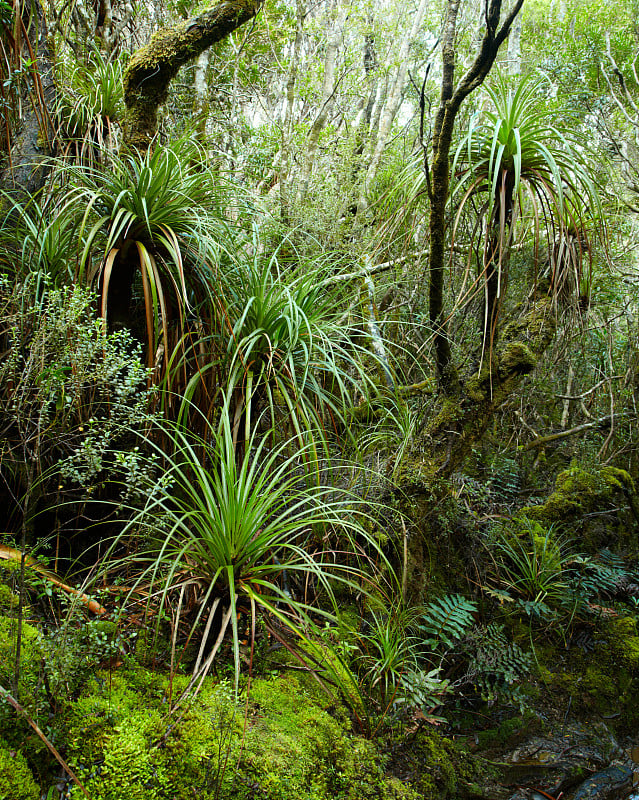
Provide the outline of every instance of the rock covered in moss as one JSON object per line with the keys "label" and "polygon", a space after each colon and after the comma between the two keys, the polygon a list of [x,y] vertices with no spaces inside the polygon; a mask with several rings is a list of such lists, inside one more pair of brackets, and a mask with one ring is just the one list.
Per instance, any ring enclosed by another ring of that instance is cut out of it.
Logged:
{"label": "rock covered in moss", "polygon": [[563,523],[576,521],[588,514],[603,511],[619,504],[617,501],[622,494],[622,504],[629,503],[637,522],[639,518],[639,509],[634,482],[629,473],[623,470],[608,466],[603,467],[595,473],[589,472],[579,467],[574,466],[561,472],[556,478],[554,490],[543,504],[523,507],[520,513],[528,518],[553,523]]}

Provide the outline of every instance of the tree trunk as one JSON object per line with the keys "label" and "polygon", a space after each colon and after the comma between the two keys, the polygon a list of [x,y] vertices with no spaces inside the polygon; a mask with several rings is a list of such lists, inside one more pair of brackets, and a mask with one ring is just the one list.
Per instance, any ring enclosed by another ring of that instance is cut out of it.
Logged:
{"label": "tree trunk", "polygon": [[324,68],[324,77],[319,110],[311,127],[308,139],[306,156],[302,170],[299,189],[296,199],[298,203],[303,202],[307,194],[311,173],[315,159],[320,135],[326,124],[331,103],[335,90],[335,75],[338,49],[342,38],[347,9],[346,5],[343,3],[339,6],[336,20],[332,31],[328,39]]}
{"label": "tree trunk", "polygon": [[202,141],[206,141],[206,133],[209,108],[207,73],[210,60],[210,51],[207,50],[199,55],[196,62],[196,68],[194,78],[194,112],[196,119],[197,129]]}
{"label": "tree trunk", "polygon": [[429,0],[420,0],[411,28],[405,35],[400,45],[397,59],[399,66],[387,98],[385,107],[381,116],[377,138],[358,203],[358,207],[360,211],[365,209],[367,205],[367,198],[370,192],[377,174],[382,155],[387,145],[393,123],[402,102],[409,62],[408,57],[410,48],[419,34],[425,14],[429,4]]}
{"label": "tree trunk", "polygon": [[486,353],[490,353],[498,335],[498,322],[502,299],[506,291],[514,209],[514,200],[513,196],[515,175],[512,171],[508,170],[503,172],[502,179],[496,189],[496,193],[493,202],[493,210],[489,224],[489,231],[484,258],[484,280],[485,290],[483,311],[480,326],[482,333],[482,359]]}
{"label": "tree trunk", "polygon": [[223,0],[211,9],[187,21],[160,31],[153,36],[149,43],[134,53],[124,77],[124,94],[127,111],[126,116],[124,142],[125,147],[143,152],[147,150],[157,133],[157,109],[166,101],[170,83],[181,67],[196,58],[213,44],[223,39],[230,33],[255,16],[261,8],[262,0]]}
{"label": "tree trunk", "polygon": [[303,24],[306,13],[304,0],[296,0],[296,32],[288,72],[283,116],[281,128],[281,143],[279,173],[278,181],[279,185],[280,208],[281,220],[286,225],[290,224],[289,176],[290,169],[293,108],[295,104],[295,90],[300,57],[304,35]]}
{"label": "tree trunk", "polygon": [[[22,31],[24,38],[22,42],[17,38],[12,45],[20,51],[15,54],[17,70],[23,66],[25,61],[36,59],[29,72],[27,85],[17,104],[22,109],[22,116],[13,124],[10,111],[4,115],[3,149],[8,150],[7,161],[0,173],[0,188],[19,200],[29,196],[41,189],[49,172],[48,160],[55,150],[55,135],[48,110],[54,107],[56,95],[54,79],[54,56],[49,41],[44,14],[39,2],[32,2],[24,11]],[[11,74],[2,76],[3,80],[11,81]],[[7,67],[7,62],[3,59],[3,72]]]}
{"label": "tree trunk", "polygon": [[429,228],[430,253],[429,294],[429,317],[434,336],[435,357],[440,385],[445,394],[452,395],[457,394],[460,388],[457,372],[452,362],[452,356],[443,305],[444,281],[446,260],[446,223],[445,216],[449,187],[449,160],[455,121],[462,104],[466,97],[479,87],[492,68],[500,46],[505,40],[524,0],[517,0],[499,29],[502,0],[489,0],[485,18],[486,28],[475,59],[458,85],[454,86],[456,26],[460,0],[449,0],[442,38],[443,70],[440,103],[434,122],[432,156],[432,174],[429,178],[429,197],[431,209]]}
{"label": "tree trunk", "polygon": [[514,22],[512,28],[508,41],[508,49],[507,53],[508,67],[508,73],[511,75],[521,75],[521,40],[522,24],[521,15],[519,15]]}

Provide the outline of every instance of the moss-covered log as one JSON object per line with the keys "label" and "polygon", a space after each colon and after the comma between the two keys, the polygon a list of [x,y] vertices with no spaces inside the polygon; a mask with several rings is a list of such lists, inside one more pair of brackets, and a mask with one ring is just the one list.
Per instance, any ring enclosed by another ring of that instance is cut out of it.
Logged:
{"label": "moss-covered log", "polygon": [[210,9],[187,21],[160,31],[153,36],[149,43],[134,53],[124,78],[124,96],[127,109],[125,131],[125,147],[142,151],[148,148],[157,131],[157,109],[166,101],[170,83],[181,67],[193,60],[212,45],[221,40],[257,14],[262,4],[262,0],[224,0]]}

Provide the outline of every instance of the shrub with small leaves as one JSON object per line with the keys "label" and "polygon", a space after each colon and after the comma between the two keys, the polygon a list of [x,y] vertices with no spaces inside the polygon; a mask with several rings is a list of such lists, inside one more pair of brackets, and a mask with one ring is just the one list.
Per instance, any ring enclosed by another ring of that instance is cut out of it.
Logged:
{"label": "shrub with small leaves", "polygon": [[35,461],[35,475],[44,477],[42,493],[53,494],[80,488],[84,496],[105,487],[107,482],[117,479],[132,492],[140,483],[140,471],[153,469],[152,462],[141,460],[133,446],[140,441],[135,435],[147,424],[153,393],[147,387],[148,371],[142,364],[140,346],[126,330],[107,334],[102,321],[96,320],[92,307],[94,299],[89,292],[76,288],[57,289],[51,285],[46,275],[38,274],[21,284],[11,286],[6,280],[0,284],[0,337],[5,355],[0,361],[0,424],[6,433],[3,451],[3,470],[8,475],[15,474],[15,493],[19,496],[24,490],[24,461]]}

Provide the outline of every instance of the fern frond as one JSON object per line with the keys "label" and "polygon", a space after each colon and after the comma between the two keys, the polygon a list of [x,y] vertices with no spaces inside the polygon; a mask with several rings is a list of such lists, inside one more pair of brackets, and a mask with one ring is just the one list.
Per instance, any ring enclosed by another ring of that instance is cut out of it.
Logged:
{"label": "fern frond", "polygon": [[427,605],[422,619],[419,625],[420,632],[425,635],[425,643],[433,649],[437,649],[443,645],[449,648],[462,638],[474,622],[474,615],[477,610],[476,604],[458,594],[453,595],[445,595]]}

